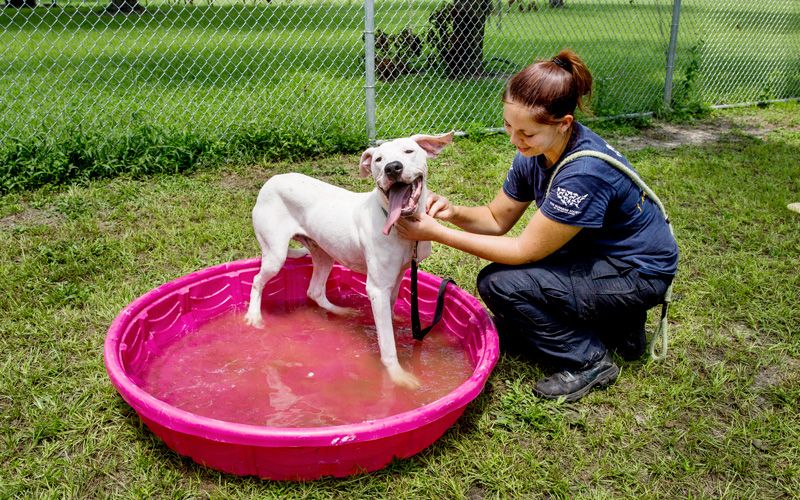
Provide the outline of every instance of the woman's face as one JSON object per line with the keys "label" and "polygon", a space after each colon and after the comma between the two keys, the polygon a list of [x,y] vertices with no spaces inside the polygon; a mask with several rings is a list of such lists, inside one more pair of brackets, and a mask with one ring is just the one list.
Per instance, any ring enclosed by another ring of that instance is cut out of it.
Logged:
{"label": "woman's face", "polygon": [[553,156],[557,159],[565,148],[572,119],[572,115],[567,115],[557,124],[552,125],[539,123],[533,120],[533,111],[527,106],[516,103],[512,100],[505,100],[503,113],[505,129],[509,136],[510,141],[524,157],[532,157],[544,154],[549,157]]}

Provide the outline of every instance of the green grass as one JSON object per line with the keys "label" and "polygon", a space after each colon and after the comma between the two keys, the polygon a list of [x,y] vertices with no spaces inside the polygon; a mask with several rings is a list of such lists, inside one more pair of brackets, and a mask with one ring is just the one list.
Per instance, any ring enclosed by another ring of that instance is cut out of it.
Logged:
{"label": "green grass", "polygon": [[[278,172],[301,171],[353,190],[369,190],[369,181],[356,177],[358,154],[327,157],[315,161],[230,163],[187,175],[161,174],[146,178],[97,179],[0,195],[0,497],[295,498],[587,498],[771,498],[800,496],[800,280],[800,216],[786,209],[786,203],[800,201],[800,123],[797,104],[719,112],[695,125],[701,129],[728,123],[720,139],[674,149],[645,148],[626,152],[671,213],[681,251],[680,275],[676,281],[669,356],[662,362],[623,362],[618,383],[570,405],[537,400],[530,386],[542,373],[538,367],[512,357],[502,357],[485,390],[451,429],[427,450],[368,475],[303,483],[279,483],[216,473],[172,452],[142,424],[109,383],[102,361],[103,341],[109,324],[124,306],[153,287],[200,268],[258,255],[249,213],[261,183]],[[460,203],[485,203],[498,189],[513,153],[502,135],[459,140],[431,164],[430,186]],[[421,266],[425,271],[450,276],[473,294],[475,276],[483,262],[439,245]],[[597,123],[609,140],[643,132],[635,126]],[[758,128],[772,130],[763,137],[751,135]]]}
{"label": "green grass", "polygon": [[[184,3],[142,0],[147,10],[143,15],[101,16],[105,1],[86,2],[59,2],[60,8],[0,9],[0,193],[94,176],[192,170],[199,163],[217,164],[230,159],[285,158],[356,152],[367,143],[366,125],[362,4],[351,0],[248,2],[227,1]],[[395,137],[421,131],[437,132],[501,126],[499,94],[508,75],[535,59],[550,57],[566,45],[574,48],[586,61],[595,75],[594,112],[599,116],[662,110],[671,7],[655,0],[568,0],[565,8],[519,12],[522,1],[491,16],[486,26],[484,51],[489,77],[452,81],[434,70],[376,84],[377,138]],[[800,77],[796,56],[798,3],[732,0],[721,9],[717,1],[684,2],[676,64],[673,108],[685,114],[713,104],[800,97]],[[430,0],[422,2],[376,2],[376,28],[392,34],[409,27],[422,37],[429,29],[428,17],[442,2]],[[414,63],[419,68],[429,68],[433,51],[429,46]],[[173,150],[166,160],[157,149]]]}

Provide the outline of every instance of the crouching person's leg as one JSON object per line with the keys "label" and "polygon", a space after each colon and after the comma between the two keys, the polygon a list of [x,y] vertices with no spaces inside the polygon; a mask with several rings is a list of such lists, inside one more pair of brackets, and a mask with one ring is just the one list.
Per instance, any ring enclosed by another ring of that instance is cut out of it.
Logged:
{"label": "crouching person's leg", "polygon": [[630,265],[613,258],[604,258],[589,263],[573,274],[579,311],[582,317],[595,329],[606,346],[628,361],[639,359],[645,354],[647,343],[645,331],[648,310],[661,303],[672,278],[644,275]]}
{"label": "crouching person's leg", "polygon": [[537,382],[533,390],[542,397],[551,398],[564,397],[568,402],[579,399],[593,388],[613,383],[620,372],[598,335],[581,316],[573,282],[574,264],[554,257],[533,264],[518,266],[491,264],[482,270],[478,277],[478,290],[485,303],[494,314],[502,349],[535,357],[543,357],[545,362],[556,369],[556,373]]}

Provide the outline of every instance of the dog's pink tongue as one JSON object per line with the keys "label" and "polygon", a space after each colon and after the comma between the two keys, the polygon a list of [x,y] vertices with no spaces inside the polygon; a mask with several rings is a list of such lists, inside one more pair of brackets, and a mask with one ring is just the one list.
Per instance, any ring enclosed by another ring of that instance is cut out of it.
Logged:
{"label": "dog's pink tongue", "polygon": [[396,184],[391,187],[388,195],[389,201],[389,205],[387,219],[383,229],[383,234],[388,235],[391,229],[400,217],[403,206],[407,198],[407,194],[411,188],[411,185],[407,184]]}

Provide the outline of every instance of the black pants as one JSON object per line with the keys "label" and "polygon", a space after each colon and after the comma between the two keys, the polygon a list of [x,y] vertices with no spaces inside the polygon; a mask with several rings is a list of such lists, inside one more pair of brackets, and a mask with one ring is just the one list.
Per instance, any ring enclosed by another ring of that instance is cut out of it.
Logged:
{"label": "black pants", "polygon": [[576,261],[576,257],[557,254],[538,262],[517,266],[490,264],[478,274],[477,287],[482,299],[494,315],[502,350],[538,357],[558,369],[580,369],[592,364],[605,355],[607,343],[643,332],[647,310],[660,304],[673,277],[658,277],[642,275],[633,267],[617,259],[606,257],[595,260]]}

